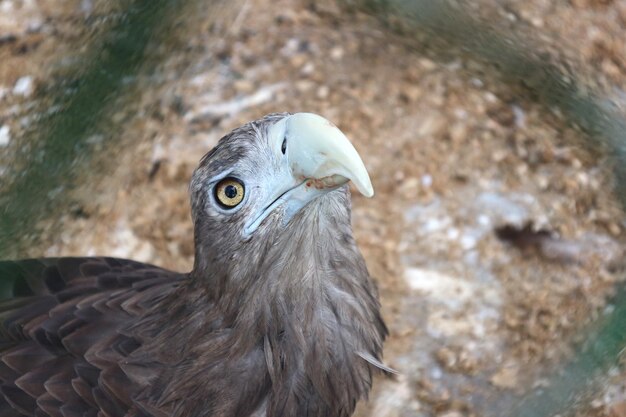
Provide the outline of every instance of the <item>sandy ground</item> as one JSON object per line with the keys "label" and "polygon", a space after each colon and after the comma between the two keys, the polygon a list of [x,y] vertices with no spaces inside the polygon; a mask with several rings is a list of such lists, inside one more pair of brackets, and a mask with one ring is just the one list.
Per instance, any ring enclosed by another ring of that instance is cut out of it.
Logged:
{"label": "sandy ground", "polygon": [[[369,16],[341,12],[331,1],[313,7],[302,1],[248,0],[233,26],[190,33],[188,53],[174,52],[159,71],[169,77],[155,90],[141,92],[142,115],[124,127],[120,163],[108,175],[73,193],[74,208],[61,216],[62,233],[44,235],[44,244],[24,256],[107,255],[133,258],[184,271],[192,265],[193,245],[186,184],[197,161],[225,133],[244,122],[274,111],[311,111],[333,120],[354,142],[372,176],[376,197],[370,201],[355,194],[353,222],[356,236],[371,271],[379,283],[385,317],[392,332],[385,350],[385,361],[402,373],[395,381],[378,380],[370,401],[359,408],[358,416],[438,416],[453,417],[488,414],[490,404],[533,387],[546,370],[568,357],[574,335],[603,313],[612,286],[623,276],[624,216],[610,193],[612,178],[607,157],[577,147],[581,137],[558,116],[516,95],[466,57],[439,62],[413,52]],[[82,34],[73,31],[71,22],[87,13],[77,3],[58,12],[52,1],[1,1],[0,10],[12,10],[14,20],[0,12],[0,144],[7,154],[19,144],[20,122],[34,99],[35,86],[47,83],[44,63],[59,59],[61,46]],[[546,2],[507,2],[508,13],[553,37],[562,36],[601,77],[624,86],[625,2],[580,1],[548,7]],[[619,369],[613,369],[598,392],[584,404],[580,415],[626,417],[626,394]]]}

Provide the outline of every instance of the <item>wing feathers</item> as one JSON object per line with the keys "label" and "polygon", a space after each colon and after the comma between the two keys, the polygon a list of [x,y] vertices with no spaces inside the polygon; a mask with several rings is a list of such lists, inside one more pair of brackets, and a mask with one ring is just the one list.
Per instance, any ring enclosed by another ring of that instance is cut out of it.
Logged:
{"label": "wing feathers", "polygon": [[46,391],[45,387],[41,383],[41,378],[37,373],[29,372],[19,378],[15,380],[14,384],[28,394],[34,398],[36,398],[45,393]]}
{"label": "wing feathers", "polygon": [[25,415],[32,416],[34,413],[36,407],[36,403],[34,399],[19,388],[13,385],[2,385],[0,389],[5,399],[13,408],[17,410],[21,413]]}
{"label": "wing feathers", "polygon": [[133,403],[133,397],[157,375],[139,372],[139,377],[130,369],[122,369],[118,364],[141,346],[141,342],[127,330],[155,301],[171,291],[184,276],[136,262],[109,258],[61,258],[53,259],[0,262],[0,279],[13,281],[12,296],[20,297],[0,301],[0,416],[93,417],[97,415],[105,417],[148,416]]}
{"label": "wing feathers", "polygon": [[36,405],[45,412],[48,416],[53,417],[63,417],[61,413],[60,409],[63,405],[62,403],[53,397],[48,393],[46,393],[37,398]]}
{"label": "wing feathers", "polygon": [[38,368],[55,357],[53,354],[33,343],[26,343],[16,346],[2,355],[2,361],[13,370],[20,374],[26,373],[35,368]]}
{"label": "wing feathers", "polygon": [[59,268],[49,267],[43,271],[43,281],[48,290],[53,293],[59,292],[66,288],[67,283],[66,282],[61,275],[58,269]]}
{"label": "wing feathers", "polygon": [[[72,369],[65,366],[63,369],[46,379],[44,385],[45,389],[52,397],[65,404],[80,402],[80,398],[73,389],[71,385],[71,380],[74,375]],[[70,384],[66,383],[70,380]]]}
{"label": "wing feathers", "polygon": [[79,377],[71,379],[71,385],[74,390],[79,397],[86,403],[92,407],[97,407],[92,391],[92,386],[88,384],[85,380]]}

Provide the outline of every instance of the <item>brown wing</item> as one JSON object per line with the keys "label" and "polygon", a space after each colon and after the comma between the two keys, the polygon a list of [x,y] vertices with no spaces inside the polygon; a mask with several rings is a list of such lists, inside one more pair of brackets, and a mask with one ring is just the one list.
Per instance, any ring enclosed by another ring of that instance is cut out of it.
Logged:
{"label": "brown wing", "polygon": [[141,345],[141,340],[129,330],[142,315],[163,297],[172,292],[186,276],[134,261],[110,258],[58,258],[0,262],[0,284],[5,293],[14,297],[0,301],[0,416],[62,416],[66,417],[91,416],[147,416],[147,411],[135,408],[132,397],[144,388],[135,379],[132,383],[120,367],[120,363]]}

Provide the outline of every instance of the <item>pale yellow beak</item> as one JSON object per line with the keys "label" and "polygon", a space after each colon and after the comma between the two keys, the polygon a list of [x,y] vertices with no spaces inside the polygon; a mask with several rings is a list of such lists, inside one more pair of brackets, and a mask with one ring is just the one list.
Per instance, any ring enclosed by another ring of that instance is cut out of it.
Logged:
{"label": "pale yellow beak", "polygon": [[327,187],[334,187],[352,181],[360,193],[367,197],[373,197],[374,191],[368,173],[357,151],[344,134],[333,123],[318,115],[311,113],[297,113],[285,118],[286,135],[289,139],[289,146],[287,146],[287,154],[293,175],[305,179],[312,179],[317,180]]}
{"label": "pale yellow beak", "polygon": [[318,115],[310,113],[295,113],[277,122],[269,129],[268,138],[279,162],[279,167],[271,178],[267,179],[267,195],[261,197],[256,213],[245,226],[244,234],[249,237],[277,207],[283,207],[283,220],[285,224],[311,201],[341,186],[349,181],[353,182],[360,193],[367,197],[372,197],[374,193],[368,173],[358,153],[344,134],[328,120]]}

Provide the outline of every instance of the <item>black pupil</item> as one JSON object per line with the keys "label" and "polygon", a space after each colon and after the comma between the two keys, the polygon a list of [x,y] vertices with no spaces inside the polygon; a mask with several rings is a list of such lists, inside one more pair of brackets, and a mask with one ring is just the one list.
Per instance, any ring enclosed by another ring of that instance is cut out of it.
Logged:
{"label": "black pupil", "polygon": [[237,195],[237,189],[235,186],[231,185],[227,185],[224,190],[224,192],[227,198],[232,199],[236,197]]}
{"label": "black pupil", "polygon": [[282,143],[281,148],[282,154],[285,154],[286,150],[287,142],[286,144],[287,140],[285,137]]}

